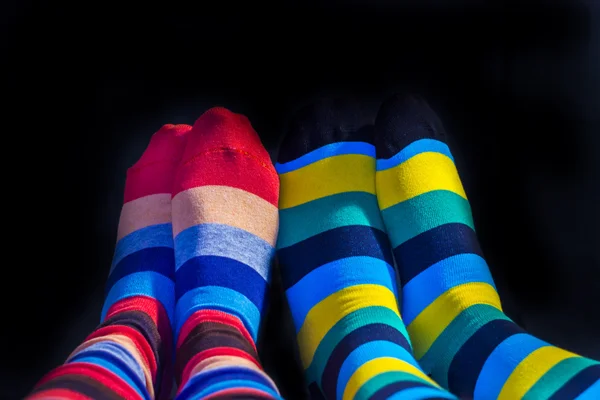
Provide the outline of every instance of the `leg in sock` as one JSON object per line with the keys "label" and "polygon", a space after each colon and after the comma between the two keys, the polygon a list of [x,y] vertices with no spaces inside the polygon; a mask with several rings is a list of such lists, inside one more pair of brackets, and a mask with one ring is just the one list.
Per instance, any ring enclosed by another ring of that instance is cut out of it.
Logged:
{"label": "leg in sock", "polygon": [[393,246],[403,291],[402,313],[413,342],[415,355],[423,368],[439,383],[457,395],[478,399],[575,399],[600,398],[600,363],[550,345],[526,333],[503,313],[493,280],[477,240],[469,205],[450,152],[444,141],[443,129],[436,116],[422,100],[410,97],[396,96],[383,104],[376,119],[377,173],[376,180],[378,201],[386,228]]}
{"label": "leg in sock", "polygon": [[277,388],[261,367],[255,345],[265,304],[278,227],[277,203],[279,192],[279,183],[269,156],[246,117],[221,108],[212,108],[199,118],[188,136],[187,145],[175,180],[172,203],[176,267],[176,378],[180,386],[178,399],[197,398],[279,398]]}
{"label": "leg in sock", "polygon": [[371,142],[372,130],[361,122],[360,114],[351,103],[335,100],[324,100],[302,110],[294,120],[282,146],[276,168],[280,176],[281,188],[280,207],[280,230],[277,246],[283,281],[296,328],[301,358],[311,392],[329,399],[455,399],[451,394],[443,390],[420,369],[412,354],[411,345],[397,306],[397,291],[392,253],[378,209],[375,193],[375,148]]}
{"label": "leg in sock", "polygon": [[169,374],[172,348],[171,320],[174,314],[174,255],[171,222],[171,189],[175,172],[185,145],[185,134],[192,128],[182,125],[166,125],[155,134],[141,158],[127,173],[124,201],[119,224],[116,249],[107,284],[107,295],[102,312],[102,323],[71,355],[65,364],[48,373],[35,387],[29,399],[59,398],[64,399],[152,399],[160,393],[160,399],[170,395],[170,383],[172,378]]}

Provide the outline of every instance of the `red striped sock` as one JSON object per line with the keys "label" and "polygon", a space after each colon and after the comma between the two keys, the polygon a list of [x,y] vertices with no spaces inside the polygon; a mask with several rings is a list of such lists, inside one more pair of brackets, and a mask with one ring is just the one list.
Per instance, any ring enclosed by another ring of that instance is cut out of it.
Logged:
{"label": "red striped sock", "polygon": [[152,138],[148,147],[138,162],[128,170],[122,211],[119,223],[116,249],[108,280],[101,324],[71,355],[65,364],[52,371],[40,380],[28,399],[60,398],[65,399],[152,399],[160,393],[162,399],[170,394],[169,374],[172,352],[172,334],[171,323],[174,313],[174,260],[171,219],[171,191],[174,175],[185,145],[185,134],[192,128],[184,125],[165,125]]}
{"label": "red striped sock", "polygon": [[176,267],[176,327],[177,341],[176,376],[180,383],[179,398],[220,398],[236,396],[247,398],[280,398],[276,386],[262,369],[255,345],[261,318],[264,311],[278,226],[278,203],[279,182],[269,156],[246,117],[221,108],[213,108],[199,118],[190,133],[174,185],[172,201]]}

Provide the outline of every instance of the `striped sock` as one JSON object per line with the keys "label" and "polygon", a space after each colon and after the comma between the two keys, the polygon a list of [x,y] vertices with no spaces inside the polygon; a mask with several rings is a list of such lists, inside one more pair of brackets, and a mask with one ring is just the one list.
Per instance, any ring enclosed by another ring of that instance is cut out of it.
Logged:
{"label": "striped sock", "polygon": [[280,212],[280,230],[277,246],[283,282],[296,328],[302,363],[309,383],[309,389],[315,398],[322,396],[328,399],[454,399],[423,373],[412,356],[410,343],[397,306],[397,292],[392,254],[378,209],[375,193],[375,149],[371,142],[370,127],[362,128],[359,114],[350,103],[336,100],[323,100],[302,110],[294,121],[282,146],[276,167],[281,181]]}
{"label": "striped sock", "polygon": [[436,116],[423,101],[409,97],[396,96],[382,105],[376,122],[377,170],[376,180],[378,201],[387,230],[391,240],[402,283],[403,297],[402,314],[413,342],[415,355],[424,369],[439,383],[457,395],[478,399],[583,399],[600,398],[600,363],[552,346],[526,333],[503,313],[496,289],[476,237],[470,207],[448,147],[444,142],[443,129]]}
{"label": "striped sock", "polygon": [[213,108],[199,117],[188,137],[188,142],[175,181],[172,204],[176,267],[176,322],[177,344],[175,373],[180,386],[178,398],[280,398],[276,386],[261,368],[255,345],[264,308],[278,226],[278,214],[277,207],[279,184],[268,154],[247,119],[222,108]]}
{"label": "striped sock", "polygon": [[172,348],[171,323],[174,311],[174,257],[171,222],[171,200],[170,195],[174,174],[184,147],[186,133],[191,127],[182,125],[166,125],[152,137],[148,147],[140,159],[127,173],[124,202],[119,223],[116,249],[107,284],[107,294],[101,316],[102,323],[69,357],[66,363],[47,374],[37,385],[28,399],[47,399],[51,398],[72,399],[153,399],[160,392],[162,399],[170,394],[170,380],[168,372]]}

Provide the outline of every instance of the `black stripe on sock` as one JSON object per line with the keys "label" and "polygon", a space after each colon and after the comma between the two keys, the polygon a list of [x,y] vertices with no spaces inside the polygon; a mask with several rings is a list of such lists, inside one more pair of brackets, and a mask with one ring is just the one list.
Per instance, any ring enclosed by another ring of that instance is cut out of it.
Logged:
{"label": "black stripe on sock", "polygon": [[390,244],[386,233],[368,226],[353,225],[332,229],[304,240],[289,247],[279,250],[278,256],[281,266],[283,286],[286,290],[292,286],[309,273],[320,266],[339,259],[357,256],[367,256],[383,260],[393,266],[393,259]]}
{"label": "black stripe on sock", "polygon": [[388,341],[399,345],[404,348],[410,353],[412,351],[407,340],[401,332],[394,328],[388,325],[380,323],[375,323],[360,327],[345,336],[335,347],[328,359],[321,378],[321,384],[324,393],[327,398],[336,398],[336,391],[338,378],[342,364],[353,350],[366,343],[376,341]]}
{"label": "black stripe on sock", "polygon": [[157,363],[157,370],[160,374],[162,361],[164,356],[170,356],[164,354],[164,346],[156,325],[149,315],[142,311],[136,310],[119,312],[98,326],[98,329],[103,327],[116,325],[129,327],[134,329],[137,331],[144,337],[151,348]]}
{"label": "black stripe on sock", "polygon": [[581,371],[564,384],[561,388],[554,393],[549,399],[550,400],[575,399],[593,384],[599,380],[600,380],[600,365],[593,365],[586,368]]}
{"label": "black stripe on sock", "polygon": [[448,370],[448,389],[456,395],[463,396],[472,397],[477,379],[487,359],[497,346],[508,338],[516,334],[525,333],[525,331],[513,322],[505,319],[500,319],[491,321],[484,325],[467,340],[455,355]]}
{"label": "black stripe on sock", "polygon": [[397,263],[402,286],[406,285],[410,280],[432,265],[449,257],[460,254],[469,253],[475,254],[483,256],[480,246],[475,233],[471,227],[461,223],[449,223],[437,227],[422,233],[398,246],[394,250],[394,255]]}

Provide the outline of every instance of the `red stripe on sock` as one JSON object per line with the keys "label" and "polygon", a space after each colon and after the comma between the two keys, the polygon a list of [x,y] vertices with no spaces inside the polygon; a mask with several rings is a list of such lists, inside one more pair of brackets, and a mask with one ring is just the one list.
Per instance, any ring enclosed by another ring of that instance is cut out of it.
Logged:
{"label": "red stripe on sock", "polygon": [[105,320],[121,312],[128,311],[141,311],[145,313],[153,320],[156,325],[162,341],[163,345],[167,346],[165,353],[169,355],[171,351],[172,333],[170,322],[167,314],[161,302],[154,298],[146,296],[132,296],[118,301],[111,306],[108,311]]}
{"label": "red stripe on sock", "polygon": [[185,190],[196,187],[213,185],[228,186],[244,190],[260,197],[274,205],[278,206],[279,180],[272,164],[261,163],[245,154],[232,149],[217,149],[213,151],[202,154],[190,162],[179,167],[173,188],[173,196]]}
{"label": "red stripe on sock", "polygon": [[228,313],[222,311],[205,309],[194,312],[184,323],[181,327],[177,343],[177,348],[179,348],[187,336],[199,323],[206,322],[215,322],[225,324],[233,327],[239,330],[243,336],[247,339],[256,352],[257,349],[251,336],[240,319]]}
{"label": "red stripe on sock", "polygon": [[172,342],[172,331],[170,322],[167,314],[161,302],[152,297],[139,295],[126,298],[114,303],[109,309],[106,316],[107,319],[121,312],[128,311],[141,311],[147,314],[153,320],[156,325],[161,338],[164,356],[162,360],[162,375],[159,388],[159,396],[156,396],[161,400],[167,400],[170,396],[173,383],[173,377]]}
{"label": "red stripe on sock", "polygon": [[262,370],[262,367],[254,357],[239,349],[227,347],[216,347],[202,351],[194,355],[185,366],[181,375],[181,380],[180,389],[183,387],[190,377],[189,375],[194,367],[203,360],[211,357],[220,356],[233,356],[243,358],[253,362],[258,368]]}
{"label": "red stripe on sock", "polygon": [[249,388],[233,388],[229,389],[226,389],[216,392],[204,397],[204,400],[208,400],[222,398],[228,398],[235,395],[244,395],[253,396],[265,399],[274,399],[274,397],[269,394],[264,392],[257,389]]}
{"label": "red stripe on sock", "polygon": [[114,334],[124,335],[133,341],[150,370],[153,382],[156,382],[157,364],[151,347],[142,334],[134,328],[122,325],[112,325],[100,328],[95,331],[86,338],[86,341],[90,339],[104,336]]}
{"label": "red stripe on sock", "polygon": [[53,388],[38,392],[27,397],[26,396],[26,400],[56,399],[81,400],[95,400],[82,394],[68,389],[58,388]]}
{"label": "red stripe on sock", "polygon": [[70,375],[81,375],[89,377],[97,381],[124,398],[131,399],[142,399],[138,392],[136,391],[121,378],[112,372],[100,366],[85,362],[75,362],[60,366],[47,374],[39,381],[36,387],[53,379],[61,376]]}

